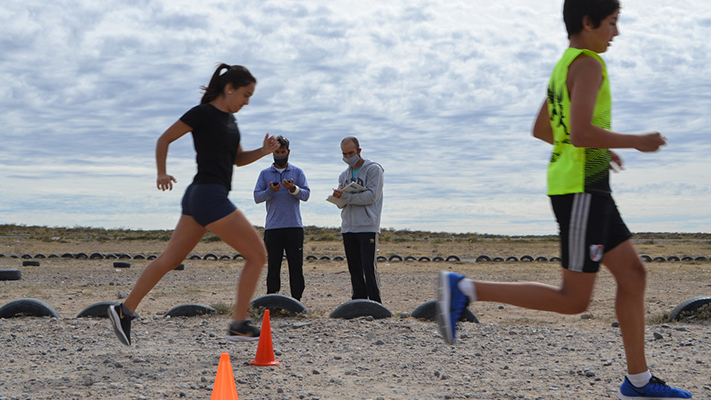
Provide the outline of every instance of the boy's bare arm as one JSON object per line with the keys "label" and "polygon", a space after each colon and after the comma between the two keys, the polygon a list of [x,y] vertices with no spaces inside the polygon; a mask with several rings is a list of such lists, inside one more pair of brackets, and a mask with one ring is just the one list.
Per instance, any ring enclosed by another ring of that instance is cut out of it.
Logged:
{"label": "boy's bare arm", "polygon": [[601,128],[592,124],[592,118],[599,88],[602,82],[602,66],[599,61],[591,57],[578,57],[570,66],[568,76],[567,85],[571,101],[571,124],[570,131],[571,143],[577,147],[600,148],[632,148],[645,152],[655,151],[666,143],[664,138],[660,133],[656,132],[641,134],[622,134]]}
{"label": "boy's bare arm", "polygon": [[550,123],[550,119],[547,102],[544,101],[539,112],[538,116],[535,121],[533,127],[532,131],[532,135],[536,138],[544,141],[552,145],[554,142],[554,138],[552,128]]}

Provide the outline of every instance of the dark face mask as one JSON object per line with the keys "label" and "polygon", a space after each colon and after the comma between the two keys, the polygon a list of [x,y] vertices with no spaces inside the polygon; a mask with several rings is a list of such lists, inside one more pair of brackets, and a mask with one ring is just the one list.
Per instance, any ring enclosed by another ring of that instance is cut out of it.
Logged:
{"label": "dark face mask", "polygon": [[288,162],[288,154],[286,157],[280,158],[274,157],[274,163],[276,167],[281,168],[285,167]]}

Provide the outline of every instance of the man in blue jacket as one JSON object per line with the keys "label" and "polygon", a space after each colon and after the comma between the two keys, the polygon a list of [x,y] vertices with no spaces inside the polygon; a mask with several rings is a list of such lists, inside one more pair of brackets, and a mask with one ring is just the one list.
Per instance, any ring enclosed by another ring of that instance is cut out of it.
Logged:
{"label": "man in blue jacket", "polygon": [[303,249],[304,233],[300,210],[300,202],[309,200],[310,192],[305,175],[301,169],[288,162],[290,152],[288,139],[278,135],[277,140],[281,146],[273,152],[274,162],[270,167],[261,171],[254,190],[254,199],[257,204],[266,201],[267,214],[266,218],[264,238],[268,256],[267,294],[280,292],[280,277],[282,257],[285,251],[289,270],[291,296],[297,300],[301,299],[305,286],[303,271]]}
{"label": "man in blue jacket", "polygon": [[[342,227],[341,231],[353,289],[352,299],[369,299],[374,301],[381,302],[376,254],[383,200],[383,178],[384,170],[381,165],[369,159],[364,159],[360,157],[361,150],[357,138],[351,136],[343,139],[341,145],[343,160],[349,167],[340,174],[338,189],[333,192],[334,197],[345,200],[345,205],[341,207]],[[363,192],[351,193],[341,190],[354,181],[364,188]]]}

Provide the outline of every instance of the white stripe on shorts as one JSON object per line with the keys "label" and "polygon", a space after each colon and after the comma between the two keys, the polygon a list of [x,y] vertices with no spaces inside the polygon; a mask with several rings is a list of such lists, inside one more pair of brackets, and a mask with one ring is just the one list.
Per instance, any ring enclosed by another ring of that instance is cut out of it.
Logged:
{"label": "white stripe on shorts", "polygon": [[569,254],[568,261],[568,269],[572,271],[582,272],[585,264],[586,244],[586,235],[592,195],[588,193],[576,193],[574,196],[570,219],[568,245],[568,250]]}

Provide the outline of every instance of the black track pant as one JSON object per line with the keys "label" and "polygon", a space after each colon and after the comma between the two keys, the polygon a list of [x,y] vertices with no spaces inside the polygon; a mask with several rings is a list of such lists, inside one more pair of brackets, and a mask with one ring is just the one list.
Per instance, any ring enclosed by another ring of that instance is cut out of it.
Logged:
{"label": "black track pant", "polygon": [[291,295],[295,299],[300,300],[305,288],[305,282],[303,272],[303,250],[304,232],[303,228],[282,228],[265,230],[264,239],[268,255],[267,294],[280,292],[280,278],[282,258],[285,251],[286,253],[289,271],[289,275]]}
{"label": "black track pant", "polygon": [[377,241],[378,237],[377,233],[343,233],[344,246],[353,289],[352,299],[369,299],[377,302],[381,302],[379,283],[379,276],[377,268],[376,257]]}

